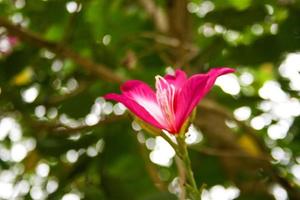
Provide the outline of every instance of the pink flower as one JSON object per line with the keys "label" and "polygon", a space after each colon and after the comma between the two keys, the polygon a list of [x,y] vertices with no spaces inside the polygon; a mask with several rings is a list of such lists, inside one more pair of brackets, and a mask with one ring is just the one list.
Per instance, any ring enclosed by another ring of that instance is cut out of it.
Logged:
{"label": "pink flower", "polygon": [[167,75],[164,77],[156,76],[156,93],[144,82],[137,80],[130,80],[124,83],[121,87],[122,94],[117,94],[113,93],[105,95],[105,98],[117,101],[123,104],[133,113],[141,119],[155,127],[165,130],[173,134],[179,133],[183,125],[199,102],[211,89],[217,77],[225,74],[234,72],[234,69],[223,67],[225,68],[217,68],[211,69],[207,74],[196,74],[187,79],[186,72],[177,69],[175,75]]}

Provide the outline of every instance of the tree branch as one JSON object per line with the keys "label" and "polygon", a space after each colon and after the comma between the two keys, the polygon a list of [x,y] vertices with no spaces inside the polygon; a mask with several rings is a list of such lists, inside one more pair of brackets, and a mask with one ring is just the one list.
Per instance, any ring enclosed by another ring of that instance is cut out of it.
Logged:
{"label": "tree branch", "polygon": [[73,60],[76,64],[80,65],[83,69],[89,73],[97,76],[109,82],[122,83],[125,79],[117,75],[106,66],[101,64],[97,64],[90,60],[89,58],[83,57],[76,52],[71,49],[67,47],[51,41],[46,40],[37,34],[23,28],[19,26],[13,24],[5,19],[0,17],[0,26],[5,27],[7,31],[24,41],[41,48],[45,48],[53,52],[59,56]]}

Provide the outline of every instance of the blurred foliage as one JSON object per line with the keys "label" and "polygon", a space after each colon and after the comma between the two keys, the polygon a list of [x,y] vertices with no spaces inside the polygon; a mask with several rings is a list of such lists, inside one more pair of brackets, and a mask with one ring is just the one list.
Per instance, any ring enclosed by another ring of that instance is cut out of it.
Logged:
{"label": "blurred foliage", "polygon": [[[275,81],[291,102],[299,103],[299,91],[291,87],[291,81],[277,70],[287,55],[300,50],[300,2],[296,0],[263,0],[259,1],[241,0],[215,1],[191,0],[110,0],[0,0],[0,183],[1,187],[9,179],[5,187],[14,187],[14,193],[0,193],[0,199],[55,199],[61,199],[66,194],[76,194],[83,199],[138,199],[142,200],[167,199],[176,199],[174,181],[177,174],[176,161],[169,167],[157,165],[151,162],[149,154],[153,149],[146,148],[144,141],[154,136],[133,129],[131,125],[132,119],[122,112],[122,107],[104,101],[101,96],[112,91],[117,91],[121,81],[128,79],[140,79],[154,86],[154,75],[166,73],[166,66],[181,67],[190,74],[204,72],[213,67],[226,65],[238,69],[233,79],[238,81],[239,91],[235,94],[226,93],[216,86],[206,99],[213,102],[206,110],[200,106],[197,127],[203,133],[204,139],[199,143],[191,146],[191,157],[198,186],[206,182],[207,191],[215,185],[234,186],[240,189],[239,199],[275,199],[271,189],[278,185],[289,194],[289,199],[299,198],[300,172],[300,145],[299,112],[284,119],[272,116],[270,109],[261,109],[262,102],[272,102],[271,98],[263,98],[275,91],[260,91],[269,80]],[[286,135],[281,138],[270,138],[270,126],[289,121]],[[245,105],[251,109],[250,118],[240,121],[232,117],[232,111]],[[260,115],[271,118],[269,123],[258,129],[254,122]],[[1,51],[12,36],[16,38],[16,42],[9,45],[5,52]],[[254,79],[246,85],[241,77],[246,74]],[[299,109],[298,106],[283,109]],[[13,173],[8,179],[6,173]],[[102,68],[109,69],[106,74]]]}

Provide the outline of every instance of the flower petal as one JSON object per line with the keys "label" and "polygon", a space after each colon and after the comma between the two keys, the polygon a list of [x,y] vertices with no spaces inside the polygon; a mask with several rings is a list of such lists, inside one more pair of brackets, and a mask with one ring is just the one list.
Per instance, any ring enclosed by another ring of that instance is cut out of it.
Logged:
{"label": "flower petal", "polygon": [[231,73],[235,71],[234,69],[223,67],[225,68],[217,68],[211,69],[208,73],[204,74],[197,74],[189,78],[182,87],[182,89],[177,97],[176,102],[176,120],[177,128],[180,129],[183,124],[202,98],[209,92],[218,76],[220,76],[224,74]]}
{"label": "flower petal", "polygon": [[133,100],[145,109],[154,119],[160,123],[160,124],[165,125],[165,119],[158,103],[157,102],[156,95],[152,89],[145,83],[141,81],[137,80],[131,80],[126,82],[121,86],[121,88],[122,94],[127,97]]}
{"label": "flower petal", "polygon": [[175,72],[175,75],[171,75],[169,74],[165,76],[164,77],[165,80],[170,84],[174,85],[176,89],[177,89],[181,88],[187,79],[186,73],[183,71],[179,69],[178,68]]}
{"label": "flower petal", "polygon": [[163,128],[160,123],[159,123],[154,119],[152,115],[150,115],[148,111],[138,103],[130,98],[126,96],[118,94],[112,93],[105,95],[104,98],[110,100],[114,100],[123,104],[133,113],[141,119],[146,122],[160,129],[162,129]]}

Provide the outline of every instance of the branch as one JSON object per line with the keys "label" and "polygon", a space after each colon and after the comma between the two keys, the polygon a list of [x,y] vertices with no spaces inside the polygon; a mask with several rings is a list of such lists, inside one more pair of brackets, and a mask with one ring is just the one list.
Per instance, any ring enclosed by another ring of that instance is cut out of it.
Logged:
{"label": "branch", "polygon": [[24,41],[41,48],[45,48],[49,50],[62,57],[71,59],[77,64],[81,66],[84,70],[101,78],[107,81],[118,83],[122,83],[124,80],[124,78],[120,77],[115,73],[109,69],[104,65],[95,63],[88,58],[82,56],[75,52],[71,49],[67,47],[51,41],[46,40],[37,34],[23,28],[19,26],[13,24],[5,19],[0,17],[0,26],[4,27],[12,34],[16,36]]}
{"label": "branch", "polygon": [[140,0],[140,4],[144,7],[145,10],[153,19],[154,24],[157,30],[163,33],[167,32],[169,28],[168,19],[165,13],[162,8],[161,8],[155,4],[155,1],[151,0]]}
{"label": "branch", "polygon": [[63,124],[58,124],[46,122],[40,122],[33,120],[27,120],[31,125],[32,127],[37,129],[40,130],[42,129],[51,130],[50,132],[56,134],[63,134],[70,135],[81,131],[85,131],[89,130],[94,129],[100,126],[105,125],[128,118],[127,117],[126,113],[125,115],[118,116],[114,115],[108,116],[104,120],[100,120],[97,124],[90,126],[87,125],[81,126],[74,128],[69,127]]}

